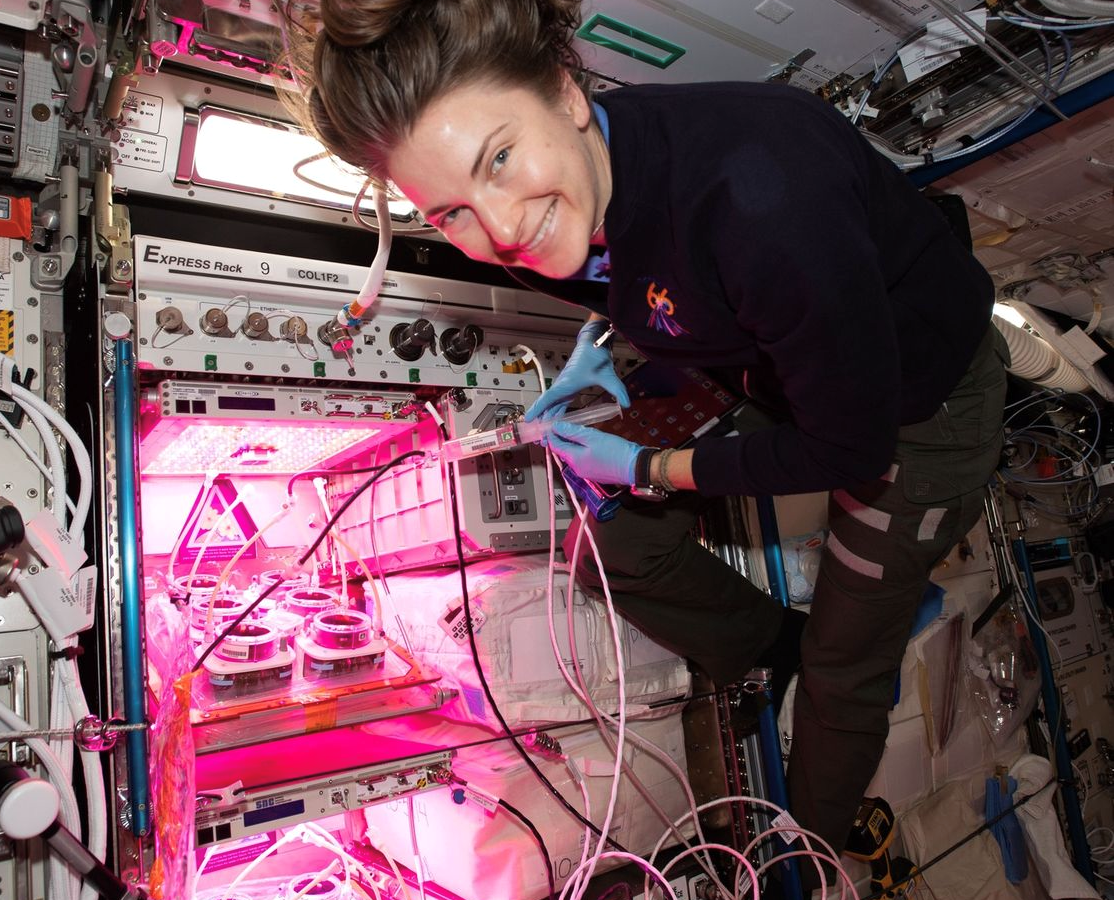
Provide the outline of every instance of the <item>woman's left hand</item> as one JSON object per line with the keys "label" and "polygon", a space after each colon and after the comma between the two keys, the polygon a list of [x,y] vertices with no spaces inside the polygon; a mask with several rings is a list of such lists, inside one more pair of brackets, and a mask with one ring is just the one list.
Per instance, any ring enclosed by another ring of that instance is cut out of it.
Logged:
{"label": "woman's left hand", "polygon": [[558,456],[583,478],[602,484],[633,485],[635,460],[642,447],[628,440],[593,428],[565,422],[557,422],[547,438],[548,444]]}

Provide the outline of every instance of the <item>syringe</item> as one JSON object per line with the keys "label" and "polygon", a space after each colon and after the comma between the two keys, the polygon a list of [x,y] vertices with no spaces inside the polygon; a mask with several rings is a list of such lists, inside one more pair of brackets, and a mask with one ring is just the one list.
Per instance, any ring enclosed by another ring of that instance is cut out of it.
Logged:
{"label": "syringe", "polygon": [[498,450],[539,441],[550,431],[557,422],[568,422],[581,425],[590,425],[611,419],[622,411],[618,403],[612,402],[593,405],[567,414],[556,419],[513,422],[496,429],[468,435],[448,441],[441,448],[442,459],[452,462]]}

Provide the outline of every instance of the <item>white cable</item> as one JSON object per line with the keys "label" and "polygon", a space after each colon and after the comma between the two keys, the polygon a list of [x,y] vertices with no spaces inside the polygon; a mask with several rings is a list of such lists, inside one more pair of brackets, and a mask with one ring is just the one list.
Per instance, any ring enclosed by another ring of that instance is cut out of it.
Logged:
{"label": "white cable", "polygon": [[1078,778],[1081,797],[1079,798],[1080,812],[1081,817],[1085,816],[1087,802],[1088,798],[1087,793],[1087,785],[1085,780],[1083,774],[1074,761],[1072,761],[1071,766]]}
{"label": "white cable", "polygon": [[50,470],[52,474],[51,481],[54,488],[51,507],[52,512],[59,525],[66,528],[65,506],[63,500],[67,493],[64,461],[56,438],[46,418],[36,408],[20,403],[28,419],[34,425],[44,445]]}
{"label": "white cable", "polygon": [[[838,858],[831,846],[820,837],[797,824],[775,826],[767,830],[770,832],[787,830],[799,835],[807,852],[830,863],[838,873],[842,873],[850,884],[850,879],[838,862]],[[703,803],[693,811],[688,812],[674,821],[675,826],[683,825],[690,817],[695,818],[698,813],[726,803],[747,803],[781,814],[785,814],[785,810],[770,801],[745,795],[731,795]],[[649,863],[653,863],[668,837],[670,832],[666,830],[659,838],[649,858]],[[764,833],[753,840],[743,853],[748,853],[765,835]],[[819,845],[824,853],[812,849],[813,842]]]}
{"label": "white cable", "polygon": [[[686,857],[702,851],[713,850],[718,850],[736,858],[739,864],[736,877],[736,887],[740,882],[740,877],[745,873],[749,883],[752,900],[759,900],[757,875],[753,866],[744,854],[730,846],[713,842],[686,849],[670,860],[661,870],[662,874],[668,877],[669,870]],[[732,896],[738,896],[737,890]]]}
{"label": "white cable", "polygon": [[321,846],[335,853],[343,867],[346,884],[350,886],[352,881],[352,861],[339,840],[326,829],[317,823],[311,821],[302,824],[306,833],[303,837],[304,841]]}
{"label": "white cable", "polygon": [[[342,552],[342,540],[337,540],[340,530],[338,522],[332,539],[326,539],[326,543],[331,545],[329,556],[332,563],[333,576],[337,576],[337,563],[339,559],[341,576],[340,581],[342,606],[346,609],[351,606],[348,593],[347,563]],[[327,480],[321,476],[311,479],[318,499],[324,513],[326,523],[332,519],[333,512],[329,504],[326,490]]]}
{"label": "white cable", "polygon": [[[60,816],[63,826],[76,835],[81,834],[81,825],[77,802],[69,774],[65,772],[61,763],[46,741],[39,738],[27,737],[23,741],[36,755],[59,794],[61,802]],[[51,876],[51,900],[66,900],[70,897],[76,897],[80,881],[65,862],[52,855],[50,864]],[[32,731],[32,726],[4,703],[0,701],[0,721],[12,731]],[[73,892],[62,893],[68,885]]]}
{"label": "white cable", "polygon": [[[594,872],[601,853],[605,849],[617,802],[625,751],[627,714],[625,672],[625,663],[622,650],[620,628],[608,581],[605,576],[601,580],[614,642],[617,668],[618,714],[618,729],[612,787],[604,820],[600,827],[600,836],[596,853],[589,862],[581,885],[573,895],[572,900],[581,900]],[[581,509],[574,495],[570,492],[570,500],[582,520],[581,534],[586,533],[596,559],[600,558],[593,536],[583,523],[586,511]],[[575,564],[570,569],[567,603],[571,606],[575,585]],[[562,892],[562,898],[572,882],[569,881]],[[600,567],[602,574],[602,561]]]}
{"label": "white cable", "polygon": [[219,473],[215,471],[207,471],[204,477],[202,491],[196,505],[191,511],[184,526],[180,532],[172,549],[167,564],[167,576],[168,586],[172,586],[174,575],[174,568],[182,543],[188,536],[206,504],[211,489]]}
{"label": "white cable", "polygon": [[[55,665],[52,679],[51,704],[51,728],[71,730],[77,722],[90,715],[89,707],[80,687],[75,659],[60,658]],[[99,861],[104,862],[107,844],[107,805],[103,775],[98,754],[94,751],[80,751],[85,782],[89,819],[89,849]],[[31,582],[22,574],[15,579],[15,586],[31,609],[41,618],[45,601],[37,593]],[[72,772],[74,742],[62,739],[55,752],[65,771]],[[76,638],[65,637],[61,639],[52,633],[52,640],[58,650],[71,650],[77,646]],[[97,892],[89,884],[82,889],[83,900],[96,900]],[[56,632],[57,627],[49,627],[47,631]],[[44,620],[44,628],[49,624]]]}
{"label": "white cable", "polygon": [[196,895],[199,890],[200,880],[205,870],[208,866],[213,856],[221,846],[220,844],[212,844],[207,848],[200,864],[197,868],[194,874],[194,879],[193,894]]}
{"label": "white cable", "polygon": [[[585,821],[591,821],[591,801],[586,778],[574,761],[567,756],[565,762],[580,790],[583,803]],[[583,867],[587,862],[590,852],[592,832],[585,824],[583,831],[582,851],[579,866]]]}
{"label": "white cable", "polygon": [[79,476],[79,492],[76,504],[77,510],[70,527],[70,533],[72,537],[78,538],[83,534],[92,498],[92,465],[88,450],[72,427],[56,410],[36,395],[19,385],[13,384],[11,388],[11,395],[21,403],[25,410],[34,407],[60,432],[69,445]]}
{"label": "white cable", "polygon": [[265,860],[287,844],[301,838],[301,833],[305,825],[299,825],[284,834],[268,847],[258,856],[246,865],[237,875],[230,884],[223,889],[223,896],[227,897]]}
{"label": "white cable", "polygon": [[[546,468],[550,515],[549,562],[547,584],[548,623],[551,645],[556,663],[564,679],[574,694],[591,712],[601,730],[601,735],[619,761],[623,760],[603,726],[605,721],[614,728],[619,727],[613,718],[597,708],[582,677],[578,666],[573,666],[577,676],[575,681],[564,663],[556,637],[553,605],[556,538],[555,505],[555,493],[553,479],[553,455],[547,446],[546,451]],[[695,799],[686,775],[664,750],[632,731],[630,737],[659,760],[677,779],[684,791],[690,808],[695,808]],[[586,530],[581,512],[581,527],[574,546],[570,570],[569,590],[566,602],[571,659],[577,660],[573,612],[573,592],[575,584],[575,569],[581,541]],[[541,392],[546,390],[544,370],[535,352],[527,344],[517,344],[511,350],[521,353],[524,362],[535,367]],[[701,864],[720,890],[727,893],[709,859]],[[602,581],[606,583],[606,572],[594,541],[589,533],[590,542]],[[670,824],[663,809],[647,794],[647,799],[666,825]],[[694,826],[700,842],[704,840],[698,817],[693,816]],[[585,836],[583,857],[587,852],[591,832],[585,825]],[[583,787],[586,808],[585,818],[589,820],[587,787]],[[575,507],[575,495],[566,484],[566,490]],[[680,842],[687,845],[683,835],[677,831]],[[620,691],[620,695],[625,701],[625,685]],[[605,586],[605,592],[610,600],[609,587]],[[616,642],[620,636],[615,632]],[[629,775],[634,780],[633,770]]]}
{"label": "white cable", "polygon": [[[100,862],[104,862],[107,847],[108,813],[104,777],[98,752],[93,750],[79,750],[86,789],[89,828],[88,835],[88,849]],[[91,714],[79,683],[75,659],[60,659],[56,671],[60,672],[66,701],[74,723],[79,722]],[[93,885],[87,883],[82,886],[81,900],[97,900],[99,893]],[[75,638],[70,646],[76,647],[77,642]]]}
{"label": "white cable", "polygon": [[[618,725],[613,716],[598,709],[582,679],[579,667],[574,665],[575,680],[565,665],[557,642],[554,621],[552,577],[554,569],[555,522],[555,507],[552,480],[552,453],[547,449],[547,472],[549,476],[551,550],[548,589],[548,621],[551,645],[559,670],[576,697],[587,707],[595,719],[603,739],[614,754],[615,747],[606,728],[616,729]],[[633,731],[628,731],[628,737],[663,764],[677,780],[685,794],[688,807],[695,810],[695,799],[687,776],[665,750]],[[709,858],[697,861],[720,891],[726,895],[727,891]],[[581,527],[573,546],[569,569],[575,572],[583,536],[586,531],[582,518]],[[670,825],[668,815],[645,789],[642,794],[664,824]],[[571,599],[566,605],[570,647],[575,648],[575,634]],[[606,574],[598,549],[590,539],[596,564],[602,580],[606,580]],[[703,844],[705,840],[699,819],[693,816],[694,830],[699,842]],[[688,842],[679,830],[673,833],[680,844],[689,846]],[[638,782],[632,770],[627,775],[634,782]],[[566,491],[574,498],[571,489],[566,484]],[[577,659],[574,649],[572,659]]]}
{"label": "white cable", "polygon": [[418,843],[413,803],[413,794],[407,794],[407,809],[412,852],[415,860],[415,873],[418,881],[419,893],[422,900],[427,900],[425,888],[425,865],[421,855]]}
{"label": "white cable", "polygon": [[534,366],[539,380],[541,393],[546,391],[544,370],[541,362],[535,353],[528,345],[522,344],[517,344],[511,348],[511,352],[519,352],[522,354],[521,358],[524,364]]}
{"label": "white cable", "polygon": [[[227,518],[232,515],[236,507],[243,504],[245,496],[251,486],[246,484],[243,493],[237,493],[232,503],[228,504],[209,529],[193,562],[186,584],[187,593],[193,593],[193,587],[203,558],[215,537],[219,534],[222,527]],[[206,639],[211,638],[210,634],[206,634]],[[214,592],[213,600],[217,600]]]}
{"label": "white cable", "polygon": [[392,855],[381,847],[383,843],[376,829],[369,827],[366,833],[367,838],[373,847],[383,856],[392,872],[403,893],[404,900],[413,900],[409,887]]}
{"label": "white cable", "polygon": [[[610,851],[598,854],[598,859],[616,859],[634,863],[646,873],[648,877],[652,877],[658,880],[672,896],[671,889],[667,879],[661,872],[636,855],[625,851]],[[577,874],[574,870],[573,874]]]}
{"label": "white cable", "polygon": [[[56,666],[50,678],[49,706],[49,728],[72,733],[73,721],[64,698],[64,689],[60,672]],[[52,894],[63,891],[69,900],[76,900],[83,890],[81,880],[73,878],[67,863],[51,856],[52,883],[59,886],[52,889]],[[68,783],[72,784],[73,770],[74,742],[60,737],[50,739],[49,745],[56,757],[58,764]]]}
{"label": "white cable", "polygon": [[[54,475],[44,461],[24,439],[16,428],[4,416],[0,416],[0,424],[7,432],[16,444],[36,467],[52,487],[54,486]],[[76,508],[64,489],[59,491],[55,488],[55,498],[60,494],[65,497],[66,507],[72,515]]]}
{"label": "white cable", "polygon": [[319,872],[307,882],[304,886],[291,896],[290,900],[296,900],[306,896],[323,881],[336,873],[338,869],[342,868],[341,861],[337,859],[332,859],[327,867]]}

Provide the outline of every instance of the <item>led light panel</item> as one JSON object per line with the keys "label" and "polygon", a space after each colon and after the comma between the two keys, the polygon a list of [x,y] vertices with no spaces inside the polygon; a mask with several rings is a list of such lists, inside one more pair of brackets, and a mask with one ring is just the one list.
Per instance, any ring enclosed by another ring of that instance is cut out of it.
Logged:
{"label": "led light panel", "polygon": [[357,450],[367,440],[380,434],[382,430],[373,426],[335,428],[325,424],[319,426],[248,424],[204,424],[191,422],[185,424],[174,440],[166,443],[150,458],[146,458],[141,445],[141,473],[147,475],[198,475],[211,471],[246,474],[292,473],[324,465]]}

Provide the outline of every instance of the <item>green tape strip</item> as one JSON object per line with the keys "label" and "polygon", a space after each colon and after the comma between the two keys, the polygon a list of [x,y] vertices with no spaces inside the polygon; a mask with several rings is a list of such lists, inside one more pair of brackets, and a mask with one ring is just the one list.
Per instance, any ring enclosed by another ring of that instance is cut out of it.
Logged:
{"label": "green tape strip", "polygon": [[[595,13],[577,32],[577,36],[585,40],[661,69],[665,69],[686,53],[686,49],[667,40],[600,13]],[[629,38],[655,50],[660,52],[656,54],[645,49],[622,42],[622,38]]]}

